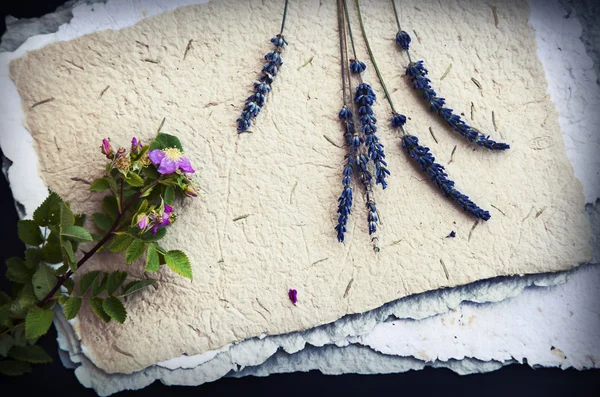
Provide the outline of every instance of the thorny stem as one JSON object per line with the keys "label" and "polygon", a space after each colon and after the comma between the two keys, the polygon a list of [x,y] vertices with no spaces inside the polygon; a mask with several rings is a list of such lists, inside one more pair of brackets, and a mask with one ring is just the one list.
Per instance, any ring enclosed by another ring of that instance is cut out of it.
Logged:
{"label": "thorny stem", "polygon": [[286,20],[288,5],[288,0],[286,0],[285,3],[283,16],[281,28],[280,33],[281,36],[283,33],[284,28]]}
{"label": "thorny stem", "polygon": [[386,98],[390,106],[393,113],[395,114],[397,113],[395,109],[390,95],[388,91],[381,73],[379,69],[375,59],[366,34],[362,17],[359,0],[355,0],[357,8],[358,14],[362,35],[366,45],[367,51],[376,71],[379,80],[384,90]]}
{"label": "thorny stem", "polygon": [[[402,30],[400,23],[398,14],[395,2],[395,0],[390,0],[392,4],[394,12],[395,19],[398,27],[398,32],[399,34]],[[412,62],[409,50],[405,50],[409,59],[409,62],[412,63]]]}
{"label": "thorny stem", "polygon": [[[76,269],[77,270],[101,248],[111,238],[118,227],[121,220],[125,213],[140,199],[143,194],[158,183],[157,179],[146,187],[138,192],[123,208],[122,212],[119,213],[110,229],[102,239],[88,252],[77,262]],[[68,279],[69,279],[74,272],[71,270],[58,277],[58,280],[56,284],[52,289],[37,305],[40,308],[44,306],[54,295],[64,283]]]}

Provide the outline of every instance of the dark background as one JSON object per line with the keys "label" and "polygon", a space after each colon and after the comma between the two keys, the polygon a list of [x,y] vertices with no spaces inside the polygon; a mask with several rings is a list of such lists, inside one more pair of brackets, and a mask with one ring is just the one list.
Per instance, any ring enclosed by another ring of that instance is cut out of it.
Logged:
{"label": "dark background", "polygon": [[[490,396],[525,395],[530,396],[597,395],[600,391],[600,370],[584,371],[553,369],[533,369],[526,365],[514,364],[488,374],[460,376],[449,370],[428,368],[424,370],[390,375],[352,375],[326,376],[318,372],[272,375],[266,378],[247,377],[239,379],[226,378],[196,387],[168,387],[157,382],[142,390],[118,393],[134,396],[153,396],[176,395],[187,396],[212,395],[287,396],[336,395],[343,394],[348,396],[361,395],[435,395]],[[34,366],[34,371],[30,374],[16,378],[0,377],[0,394],[6,396],[38,394],[45,396],[62,395],[95,396],[94,391],[85,388],[77,381],[73,370],[66,369],[60,363],[57,352],[56,332],[53,326],[48,334],[39,343],[53,356],[54,364]],[[17,238],[17,225],[18,218],[10,188],[4,176],[0,174],[0,206],[2,213],[0,224],[0,263],[4,263],[9,256],[23,256],[25,247]],[[4,19],[7,14],[18,18],[34,18],[53,11],[66,1],[60,0],[23,0],[0,5],[0,37],[5,31]],[[0,265],[0,289],[9,290],[9,284],[4,276],[4,267]]]}

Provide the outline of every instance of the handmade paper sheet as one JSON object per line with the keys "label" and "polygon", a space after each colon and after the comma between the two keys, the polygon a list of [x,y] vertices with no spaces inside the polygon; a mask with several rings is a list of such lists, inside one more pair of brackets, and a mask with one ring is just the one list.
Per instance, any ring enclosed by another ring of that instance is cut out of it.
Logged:
{"label": "handmade paper sheet", "polygon": [[[324,136],[341,144],[341,132],[334,117],[341,106],[335,5],[303,2],[290,11],[284,65],[273,94],[252,135],[236,136],[234,123],[279,18],[259,3],[222,2],[184,8],[155,17],[122,31],[105,31],[69,42],[50,45],[13,63],[11,69],[27,113],[27,126],[36,141],[42,175],[49,187],[71,200],[76,210],[92,212],[99,198],[86,192],[85,185],[70,178],[90,180],[101,159],[96,148],[104,135],[125,142],[134,134],[149,139],[166,115],[165,131],[180,135],[197,169],[205,200],[178,210],[182,216],[164,244],[179,245],[189,251],[197,278],[190,284],[166,273],[158,275],[162,284],[157,294],[129,301],[130,320],[123,327],[101,324],[88,313],[82,313],[76,328],[89,358],[107,372],[130,372],[183,353],[196,354],[256,335],[289,332],[333,321],[347,313],[363,312],[405,295],[500,275],[564,270],[589,259],[589,227],[581,212],[584,204],[581,189],[567,160],[553,105],[545,94],[546,85],[523,2],[497,5],[498,27],[478,14],[490,7],[474,2],[449,5],[446,15],[435,5],[404,6],[404,17],[424,21],[416,29],[422,44],[414,51],[431,65],[433,80],[455,109],[469,110],[473,101],[475,125],[493,132],[492,109],[498,130],[496,137],[505,139],[513,146],[509,153],[497,155],[470,148],[425,110],[401,75],[405,61],[393,46],[394,27],[386,2],[373,2],[364,8],[368,32],[388,84],[396,88],[393,99],[410,116],[409,129],[431,148],[442,163],[448,163],[455,144],[457,148],[448,170],[463,191],[492,212],[492,221],[474,226],[474,222],[437,193],[401,152],[398,136],[382,127],[392,173],[388,190],[376,194],[383,222],[379,239],[380,253],[374,253],[360,215],[361,200],[359,196],[346,246],[336,243],[333,225],[344,151],[331,144]],[[120,263],[105,255],[89,267],[115,268]],[[375,109],[381,121],[390,117],[381,94]],[[300,301],[296,308],[286,299],[287,288],[298,288]],[[245,17],[251,7],[261,25]],[[450,230],[457,230],[457,239],[444,239]],[[436,132],[437,145],[428,132],[429,125]],[[378,93],[374,75],[366,73]],[[451,72],[439,81],[450,62]],[[193,47],[182,59],[190,39]],[[129,355],[118,352],[127,346]],[[55,98],[32,108],[37,102]]]}

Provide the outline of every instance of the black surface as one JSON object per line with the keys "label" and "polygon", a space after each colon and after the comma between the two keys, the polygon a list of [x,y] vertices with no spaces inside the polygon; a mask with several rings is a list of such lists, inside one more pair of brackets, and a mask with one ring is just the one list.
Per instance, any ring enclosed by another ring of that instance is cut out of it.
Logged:
{"label": "black surface", "polygon": [[[377,395],[406,396],[419,395],[434,396],[555,396],[598,395],[600,391],[600,371],[583,371],[552,369],[533,369],[525,365],[511,365],[492,373],[476,375],[460,376],[447,369],[428,369],[400,374],[382,375],[354,375],[326,376],[317,371],[302,373],[275,375],[264,378],[247,377],[240,379],[224,379],[196,387],[167,387],[158,382],[140,391],[123,392],[118,395],[153,396],[175,395],[180,396],[230,396],[334,396],[338,395],[355,396]],[[61,396],[94,396],[95,392],[80,385],[72,370],[65,369],[60,363],[57,352],[56,333],[53,327],[50,333],[41,339],[41,344],[53,357],[54,363],[50,365],[37,365],[31,374],[14,378],[0,377],[0,395],[4,397],[20,395]],[[0,194],[2,213],[0,224],[0,262],[2,267],[0,286],[4,291],[9,287],[4,275],[4,261],[11,256],[22,256],[25,248],[16,235],[16,225],[18,218],[8,184],[4,177],[0,175]],[[57,0],[38,1],[27,0],[0,5],[0,36],[4,31],[4,16],[9,14],[21,18],[36,17],[52,11],[65,1]]]}

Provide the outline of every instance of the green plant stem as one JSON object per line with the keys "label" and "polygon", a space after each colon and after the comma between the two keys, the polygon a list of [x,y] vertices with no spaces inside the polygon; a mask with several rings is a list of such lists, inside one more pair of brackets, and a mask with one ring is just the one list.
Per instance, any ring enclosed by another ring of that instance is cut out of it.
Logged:
{"label": "green plant stem", "polygon": [[363,38],[367,47],[367,51],[375,69],[376,73],[385,93],[386,98],[390,106],[393,113],[397,114],[390,95],[388,91],[381,73],[379,69],[368,40],[364,26],[362,15],[360,7],[360,0],[355,0],[357,8],[359,20],[360,25]]}
{"label": "green plant stem", "polygon": [[281,36],[283,33],[284,28],[286,20],[288,5],[288,0],[286,0],[285,3],[283,16],[281,28],[280,33]]}
{"label": "green plant stem", "polygon": [[352,49],[354,58],[358,61],[357,53],[356,51],[352,33],[350,19],[347,5],[346,0],[342,0],[342,1],[344,8],[345,15],[347,23],[346,23],[348,31],[348,36],[349,34]]}
{"label": "green plant stem", "polygon": [[347,104],[346,79],[346,72],[345,70],[347,66],[344,55],[345,40],[346,38],[344,26],[344,18],[340,2],[342,0],[337,0],[336,2],[338,13],[338,23],[340,43],[340,49],[341,69],[342,85],[343,103],[345,107]]}
{"label": "green plant stem", "polygon": [[[399,34],[402,30],[400,23],[398,14],[395,2],[395,0],[390,0],[392,4],[395,18],[397,24],[398,30],[398,32]],[[412,63],[412,62],[409,50],[405,50],[409,59],[409,62]]]}

